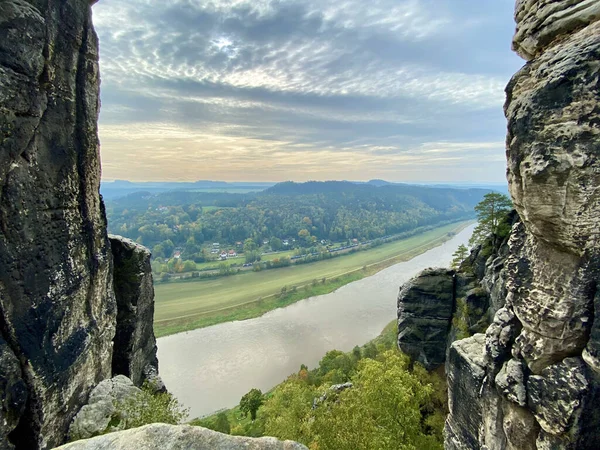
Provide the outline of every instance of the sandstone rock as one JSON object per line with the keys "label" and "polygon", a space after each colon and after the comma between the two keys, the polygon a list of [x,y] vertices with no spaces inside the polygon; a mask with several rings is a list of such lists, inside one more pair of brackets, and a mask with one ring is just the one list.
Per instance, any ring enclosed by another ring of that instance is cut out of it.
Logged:
{"label": "sandstone rock", "polygon": [[579,421],[579,417],[583,411],[583,400],[590,388],[586,378],[584,364],[579,358],[568,358],[560,363],[551,366],[543,370],[541,375],[532,375],[527,382],[529,406],[539,423],[546,433],[557,435],[566,434]]}
{"label": "sandstone rock", "polygon": [[22,373],[19,361],[5,341],[0,336],[0,448],[5,449],[12,449],[13,447],[7,438],[17,425],[26,405],[27,397],[27,388],[22,378]]}
{"label": "sandstone rock", "polygon": [[[506,438],[506,448],[509,450],[536,450],[537,446],[536,442],[540,429],[539,425],[532,414],[526,409],[509,402],[503,402],[503,420],[502,422],[503,432]],[[492,446],[495,441],[486,437],[485,442]]]}
{"label": "sandstone rock", "polygon": [[[110,272],[110,250],[103,207],[99,194],[100,171],[97,134],[98,88],[97,38],[92,27],[89,1],[44,2],[19,0],[3,0],[0,5],[0,314],[3,318],[2,337],[20,361],[21,377],[27,388],[28,402],[9,440],[26,449],[47,448],[63,443],[70,422],[95,384],[111,375],[112,341],[115,330],[116,303],[112,291],[112,276]],[[15,424],[11,417],[9,428]]]}
{"label": "sandstone rock", "polygon": [[479,448],[480,435],[482,431],[482,405],[481,396],[485,375],[485,335],[477,334],[471,337],[454,342],[451,347],[446,367],[448,384],[449,408],[449,414],[446,421],[445,430],[445,441],[444,445],[446,449],[457,450],[475,449]]}
{"label": "sandstone rock", "polygon": [[321,404],[327,400],[332,398],[337,399],[337,395],[345,390],[353,387],[353,382],[347,382],[345,383],[331,385],[325,393],[319,397],[313,399],[313,403],[312,408],[314,410]]}
{"label": "sandstone rock", "polygon": [[59,447],[60,450],[128,450],[133,449],[156,450],[236,450],[240,449],[255,450],[307,450],[304,445],[291,441],[279,441],[273,437],[257,438],[252,438],[227,435],[203,428],[184,425],[151,424],[143,427],[112,433],[86,440],[79,441]]}
{"label": "sandstone rock", "polygon": [[400,349],[430,370],[444,363],[447,338],[454,308],[454,272],[443,269],[430,269],[423,272],[408,282],[401,288],[398,298],[398,344]]}
{"label": "sandstone rock", "polygon": [[[69,429],[69,435],[71,440],[84,439],[92,437],[107,431],[110,422],[118,415],[119,405],[136,396],[141,390],[135,386],[130,379],[122,375],[119,375],[111,379],[104,380],[95,387],[90,396],[88,403],[82,407],[75,417]],[[121,423],[117,416],[116,424]]]}
{"label": "sandstone rock", "polygon": [[[504,266],[489,272],[499,275],[482,283],[490,291],[505,292],[505,302],[486,331],[485,379],[479,404],[471,397],[466,397],[481,410],[478,436],[476,422],[452,408],[446,427],[446,448],[525,449],[596,449],[600,434],[598,359],[599,333],[597,286],[599,281],[600,251],[597,228],[600,217],[600,145],[600,95],[598,80],[600,53],[600,2],[584,0],[518,0],[516,10],[517,31],[514,42],[515,49],[530,62],[514,76],[507,88],[505,111],[508,121],[507,151],[509,188],[522,223],[513,225]],[[449,393],[461,388],[460,381],[449,377]],[[452,366],[461,365],[453,359]]]}
{"label": "sandstone rock", "polygon": [[513,49],[524,59],[529,60],[538,55],[555,40],[600,18],[600,4],[595,0],[517,0],[515,13],[517,28],[513,41]]}
{"label": "sandstone rock", "polygon": [[153,329],[154,311],[154,295],[149,250],[131,240],[118,236],[110,235],[110,240],[114,261],[113,267],[114,287],[118,309],[116,330],[112,363],[113,375],[121,374],[127,376],[138,386],[151,374],[157,372],[158,364],[156,342]]}
{"label": "sandstone rock", "polygon": [[[580,256],[588,249],[597,248],[597,224],[600,201],[595,189],[600,181],[596,169],[598,165],[598,140],[600,136],[598,103],[600,94],[597,87],[598,68],[597,63],[600,56],[600,22],[596,22],[564,39],[529,63],[513,77],[506,89],[507,97],[505,112],[508,119],[507,153],[509,187],[514,204],[528,232],[557,251]],[[551,260],[548,269],[561,270]],[[563,263],[573,266],[578,261],[566,259]],[[541,249],[548,257],[552,253]],[[599,10],[600,4],[594,2]]]}
{"label": "sandstone rock", "polygon": [[525,383],[525,376],[521,362],[515,359],[511,359],[504,365],[496,377],[495,382],[496,386],[502,394],[509,400],[521,406],[526,406],[527,400],[527,393]]}

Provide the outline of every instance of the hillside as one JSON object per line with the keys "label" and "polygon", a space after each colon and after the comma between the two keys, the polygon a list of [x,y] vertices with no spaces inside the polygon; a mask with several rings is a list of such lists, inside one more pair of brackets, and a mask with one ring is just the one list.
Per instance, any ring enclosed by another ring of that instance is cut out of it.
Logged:
{"label": "hillside", "polygon": [[[180,248],[183,258],[200,262],[206,260],[210,244],[217,242],[221,245],[231,246],[249,239],[259,244],[274,239],[288,241],[290,246],[309,247],[320,241],[339,242],[354,239],[363,241],[405,232],[420,227],[473,217],[473,206],[478,203],[487,191],[482,189],[463,189],[435,188],[405,185],[386,185],[380,186],[334,181],[331,182],[280,183],[262,192],[241,194],[176,191],[154,194],[147,192],[131,194],[122,198],[107,201],[109,231],[132,239],[152,249],[155,256],[170,257],[175,248]],[[279,250],[282,245],[275,241],[273,250]]]}

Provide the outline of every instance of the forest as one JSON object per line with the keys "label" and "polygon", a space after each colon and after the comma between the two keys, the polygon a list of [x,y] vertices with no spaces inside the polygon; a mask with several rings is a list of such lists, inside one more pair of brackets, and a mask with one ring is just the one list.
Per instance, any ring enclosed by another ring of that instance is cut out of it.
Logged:
{"label": "forest", "polygon": [[446,386],[443,377],[437,372],[429,373],[417,363],[411,363],[408,357],[399,351],[396,344],[396,320],[389,324],[378,338],[347,353],[336,350],[329,351],[322,359],[317,367],[311,370],[302,365],[297,373],[290,375],[285,381],[265,394],[255,388],[242,397],[238,406],[195,421],[190,424],[207,427],[228,434],[252,436],[272,436],[299,441],[311,449],[338,450],[373,449],[439,450],[443,448],[442,432],[447,408]]}
{"label": "forest", "polygon": [[488,191],[483,189],[462,189],[440,188],[395,184],[378,185],[333,181],[331,182],[281,183],[260,192],[243,193],[200,192],[184,190],[157,193],[139,192],[106,201],[109,231],[132,239],[150,248],[154,258],[168,259],[177,256],[183,271],[184,262],[189,260],[189,270],[195,270],[193,264],[218,259],[217,249],[240,251],[276,251],[353,241],[362,242],[407,232],[419,227],[474,217],[473,208]]}

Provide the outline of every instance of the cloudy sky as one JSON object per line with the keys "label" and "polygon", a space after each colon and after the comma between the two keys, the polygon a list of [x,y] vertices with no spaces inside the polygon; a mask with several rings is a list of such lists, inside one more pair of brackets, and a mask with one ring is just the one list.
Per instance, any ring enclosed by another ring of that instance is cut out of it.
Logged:
{"label": "cloudy sky", "polygon": [[514,0],[102,0],[93,7],[94,21],[100,39],[101,89],[102,105],[100,127],[104,180],[125,179],[136,181],[191,181],[202,179],[237,181],[325,180],[330,179],[366,180],[380,178],[392,181],[501,181],[505,179],[503,100],[505,84],[522,63],[510,50]]}

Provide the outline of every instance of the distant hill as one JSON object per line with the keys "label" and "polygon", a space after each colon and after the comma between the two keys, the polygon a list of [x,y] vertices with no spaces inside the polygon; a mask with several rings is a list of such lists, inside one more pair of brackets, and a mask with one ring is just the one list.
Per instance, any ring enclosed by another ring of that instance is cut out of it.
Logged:
{"label": "distant hill", "polygon": [[158,194],[173,191],[189,191],[193,192],[204,191],[212,191],[237,193],[248,192],[257,192],[274,185],[276,183],[262,182],[230,182],[205,180],[201,180],[194,182],[133,182],[125,180],[116,180],[111,182],[103,181],[101,184],[100,192],[105,199],[114,199],[138,192],[144,192],[152,194]]}
{"label": "distant hill", "polygon": [[483,189],[459,189],[384,183],[356,183],[344,181],[298,183],[292,182],[279,183],[260,192],[233,193],[229,192],[210,192],[194,190],[177,190],[155,193],[148,191],[133,193],[117,199],[107,199],[106,203],[110,232],[124,235],[152,248],[156,255],[168,255],[173,248],[181,248],[186,259],[197,259],[204,243],[218,242],[230,246],[250,238],[259,243],[269,242],[274,238],[301,246],[311,246],[324,240],[337,242],[355,239],[362,241],[409,232],[419,227],[427,227],[475,217],[474,207],[489,190]]}

